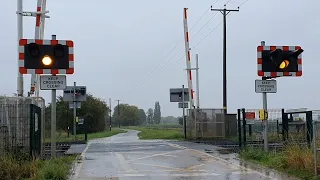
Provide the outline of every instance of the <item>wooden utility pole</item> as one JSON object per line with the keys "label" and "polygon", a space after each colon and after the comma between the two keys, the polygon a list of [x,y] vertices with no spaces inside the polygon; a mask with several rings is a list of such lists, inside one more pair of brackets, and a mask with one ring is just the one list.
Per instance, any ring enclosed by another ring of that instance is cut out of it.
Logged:
{"label": "wooden utility pole", "polygon": [[118,126],[120,129],[120,105],[119,107],[120,103],[119,105],[120,100],[116,100],[118,103],[118,109],[117,107],[118,115]]}
{"label": "wooden utility pole", "polygon": [[109,109],[110,114],[109,117],[110,115],[109,120],[109,129],[111,132],[112,128],[111,130],[112,126],[112,111],[111,98],[109,98],[109,107],[110,111]]}
{"label": "wooden utility pole", "polygon": [[230,132],[229,123],[227,123],[227,118],[226,120],[227,112],[227,75],[226,71],[227,67],[227,60],[226,56],[227,45],[226,47],[227,40],[226,36],[227,32],[226,23],[226,17],[231,11],[236,12],[234,11],[239,11],[239,6],[238,9],[226,9],[226,5],[224,5],[224,9],[212,9],[212,5],[211,7],[211,11],[219,11],[222,13],[223,17],[223,121],[225,124],[225,134],[228,138]]}
{"label": "wooden utility pole", "polygon": [[226,31],[227,33],[226,24],[226,16],[232,11],[239,11],[239,6],[238,9],[226,9],[226,5],[224,5],[224,9],[212,9],[212,7],[211,6],[211,11],[219,11],[222,13],[223,17],[223,105],[224,115],[228,114],[227,113],[227,84],[226,65],[226,48],[227,50],[226,43]]}

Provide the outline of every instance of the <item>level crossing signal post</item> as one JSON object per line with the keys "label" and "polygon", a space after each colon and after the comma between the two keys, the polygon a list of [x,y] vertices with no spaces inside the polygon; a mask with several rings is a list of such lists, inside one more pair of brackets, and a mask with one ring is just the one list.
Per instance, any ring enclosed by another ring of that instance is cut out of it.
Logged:
{"label": "level crossing signal post", "polygon": [[60,75],[63,74],[74,74],[74,60],[73,41],[69,40],[57,40],[56,35],[52,35],[52,40],[34,39],[19,39],[19,72],[22,74],[46,74],[41,76],[40,77],[40,86],[41,90],[52,90],[51,119],[51,157],[56,157],[56,90],[62,90],[66,88],[66,75]]}
{"label": "level crossing signal post", "polygon": [[170,88],[170,102],[178,102],[178,107],[183,109],[182,113],[183,123],[184,138],[186,139],[187,137],[186,133],[187,133],[186,127],[186,123],[185,108],[188,108],[189,94],[188,88],[185,88],[183,84],[182,87],[183,88]]}
{"label": "level crossing signal post", "polygon": [[[73,109],[73,134],[76,141],[77,139],[76,140],[77,129],[78,118],[77,115],[77,109],[80,108],[81,108],[81,102],[82,102],[86,101],[87,97],[87,90],[86,86],[77,86],[77,83],[75,82],[74,81],[73,86],[67,86],[64,90],[63,95],[63,99],[64,101],[69,103],[69,108],[72,109]],[[86,124],[85,125],[86,127]]]}
{"label": "level crossing signal post", "polygon": [[263,129],[264,149],[267,153],[268,150],[268,133],[267,98],[267,93],[277,93],[277,82],[273,78],[282,77],[288,77],[292,76],[301,77],[302,75],[302,53],[304,50],[299,46],[266,46],[265,41],[261,41],[261,45],[257,47],[257,64],[258,76],[262,77],[262,80],[255,80],[255,93],[262,93],[263,101],[263,109],[260,113],[263,121],[264,131]]}

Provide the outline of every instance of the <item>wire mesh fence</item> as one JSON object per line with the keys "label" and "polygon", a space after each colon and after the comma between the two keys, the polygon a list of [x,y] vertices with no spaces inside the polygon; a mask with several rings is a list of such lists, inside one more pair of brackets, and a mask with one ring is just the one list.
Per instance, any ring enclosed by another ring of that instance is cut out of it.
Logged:
{"label": "wire mesh fence", "polygon": [[[263,121],[259,120],[259,109],[242,109],[241,115],[240,117],[243,134],[244,139],[245,138],[246,142],[250,144],[254,143],[258,143],[262,144],[263,140],[263,133],[264,125]],[[281,136],[280,125],[282,121],[282,109],[268,109],[268,137],[269,141],[274,142],[278,142],[281,140]]]}
{"label": "wire mesh fence", "polygon": [[[269,147],[272,148],[281,148],[288,144],[293,145],[293,144],[301,146],[309,145],[310,147],[312,136],[312,121],[320,119],[320,115],[318,110],[314,111],[286,111],[283,109],[268,109],[268,120],[267,118],[268,134],[267,132]],[[264,135],[265,121],[259,120],[259,109],[238,109],[238,134],[239,146],[250,146],[263,147],[264,139]]]}
{"label": "wire mesh fence", "polygon": [[[195,142],[214,145],[222,147],[223,153],[237,153],[246,147],[251,147],[264,149],[264,134],[265,122],[267,122],[268,129],[267,133],[268,141],[268,148],[271,153],[285,153],[287,158],[291,160],[296,161],[295,166],[304,169],[312,170],[315,166],[315,173],[318,173],[320,169],[320,159],[318,154],[320,153],[320,110],[309,110],[305,109],[287,110],[279,108],[277,109],[268,109],[267,121],[260,120],[261,110],[259,109],[250,109],[239,109],[234,120],[236,122],[235,126],[228,121],[231,120],[233,115],[223,120],[222,109],[200,109],[196,110],[192,109],[188,109],[187,129],[188,139],[196,139]],[[315,125],[312,124],[316,121]]]}
{"label": "wire mesh fence", "polygon": [[313,141],[312,145],[313,149],[313,167],[315,175],[317,175],[319,174],[320,166],[320,155],[319,157],[320,149],[320,111],[318,110],[314,111],[313,112],[313,117],[312,115],[313,121],[313,130],[312,135]]}
{"label": "wire mesh fence", "polygon": [[154,129],[182,129],[183,127],[183,125],[177,124],[143,124],[145,125],[140,125],[140,126],[149,128]]}
{"label": "wire mesh fence", "polygon": [[223,109],[188,109],[187,126],[187,136],[189,139],[208,138],[224,138],[225,136],[225,122],[223,118]]}
{"label": "wire mesh fence", "polygon": [[[28,153],[30,152],[30,121],[32,117],[33,117],[31,113],[30,104],[37,104],[43,107],[42,109],[44,112],[44,107],[45,103],[43,98],[36,99],[34,98],[12,97],[8,97],[2,96],[0,99],[0,154],[8,152],[13,152],[17,150]],[[43,117],[40,117],[41,121],[45,121]],[[41,134],[41,138],[43,141],[43,134]]]}

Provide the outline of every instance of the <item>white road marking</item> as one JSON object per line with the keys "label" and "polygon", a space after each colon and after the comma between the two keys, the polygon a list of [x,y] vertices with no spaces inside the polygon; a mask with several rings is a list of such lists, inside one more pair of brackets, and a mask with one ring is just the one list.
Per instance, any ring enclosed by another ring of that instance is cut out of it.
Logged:
{"label": "white road marking", "polygon": [[[150,155],[154,155],[154,153],[139,151],[133,151],[129,152],[120,152],[123,154],[139,154]],[[158,156],[162,156],[169,157],[177,158],[179,156],[167,154],[158,154]],[[134,148],[137,149],[139,148]],[[131,150],[133,150],[132,148]]]}
{"label": "white road marking", "polygon": [[88,143],[86,147],[79,157],[80,161],[80,163],[78,159],[77,158],[77,163],[75,169],[74,174],[71,175],[70,179],[74,179],[79,176],[79,174],[83,164],[83,162],[85,159],[85,154],[89,147],[91,143]]}
{"label": "white road marking", "polygon": [[143,154],[148,155],[152,155],[155,153],[150,152],[136,151],[129,151],[127,152],[120,152],[123,154]]}
{"label": "white road marking", "polygon": [[154,149],[154,147],[150,146],[152,147],[138,147],[130,148],[130,150],[134,150],[143,149]]}
{"label": "white road marking", "polygon": [[[154,173],[165,172],[177,172],[175,173],[180,172],[186,172],[191,173],[198,172],[202,173],[200,172],[208,172],[206,173],[210,172],[214,172],[211,170],[186,170],[182,168],[183,169],[171,170],[170,169],[164,170],[140,170],[135,172],[139,172],[141,173],[146,172],[150,172]],[[130,171],[126,171],[127,173]]]}
{"label": "white road marking", "polygon": [[172,153],[182,151],[180,150],[175,150],[177,151],[172,151],[164,153],[155,154],[143,157],[130,160],[127,162],[132,162],[138,160],[145,159],[153,157],[167,155]]}
{"label": "white road marking", "polygon": [[180,149],[189,149],[186,147],[175,144],[168,143],[169,146],[174,147]]}
{"label": "white road marking", "polygon": [[162,156],[169,157],[178,158],[178,156],[167,154],[165,155],[160,155],[158,156]]}
{"label": "white road marking", "polygon": [[115,154],[117,158],[120,165],[126,170],[134,171],[130,168],[130,166],[127,162],[122,154],[120,153],[115,152]]}
{"label": "white road marking", "polygon": [[148,175],[146,174],[123,174],[123,176],[128,177],[143,177]]}
{"label": "white road marking", "polygon": [[194,168],[198,168],[202,166],[209,165],[207,164],[215,161],[217,160],[212,160],[208,161],[205,163],[194,165],[190,166],[184,169],[193,170]]}
{"label": "white road marking", "polygon": [[140,163],[131,163],[133,164],[140,165],[149,166],[162,168],[169,169],[176,171],[181,171],[181,168],[177,168],[165,166],[157,165],[150,164]]}
{"label": "white road marking", "polygon": [[270,178],[271,177],[267,176],[264,174],[245,167],[231,162],[226,160],[213,155],[209,154],[205,152],[199,151],[201,150],[190,149],[186,147],[174,144],[172,144],[168,142],[167,142],[169,146],[177,147],[181,149],[187,149],[198,153],[201,154],[214,158],[221,162],[225,163],[227,165],[232,168],[237,169],[245,170],[246,173],[249,174],[247,173],[253,174],[251,173],[256,173],[264,177]]}
{"label": "white road marking", "polygon": [[185,173],[181,174],[183,173],[179,173],[171,174],[173,173],[168,174],[154,173],[152,174],[123,174],[123,176],[128,177],[143,177],[150,176],[148,177],[156,176],[156,177],[160,176],[173,177],[193,177],[206,176],[204,177],[211,176],[220,176],[220,174],[214,173]]}

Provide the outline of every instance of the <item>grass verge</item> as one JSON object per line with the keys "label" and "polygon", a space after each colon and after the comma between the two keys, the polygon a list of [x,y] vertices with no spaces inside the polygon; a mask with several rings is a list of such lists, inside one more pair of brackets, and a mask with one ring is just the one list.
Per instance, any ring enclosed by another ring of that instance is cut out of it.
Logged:
{"label": "grass verge", "polygon": [[[118,128],[112,128],[112,129],[110,132],[109,130],[101,132],[92,133],[88,134],[88,140],[100,138],[108,137],[121,133],[125,132],[125,131]],[[67,132],[57,132],[57,142],[73,142],[75,141],[75,137],[74,136],[70,134],[68,138],[68,136]],[[85,139],[85,135],[83,134],[77,134],[76,137],[76,141],[84,141]],[[45,142],[50,142],[50,138],[46,138]]]}
{"label": "grass verge", "polygon": [[48,179],[53,180],[66,180],[68,177],[70,169],[74,160],[75,160],[76,156],[65,156],[50,160],[29,160],[26,158],[16,157],[9,155],[4,156],[0,156],[0,180],[4,180],[13,179],[18,180],[22,179],[29,180],[44,180]]}
{"label": "grass verge", "polygon": [[274,169],[305,180],[313,180],[320,179],[320,177],[314,177],[314,170],[313,153],[312,149],[309,149],[305,147],[300,147],[296,145],[291,145],[285,147],[283,151],[279,152],[272,151],[268,152],[264,152],[261,148],[246,148],[240,152],[240,158],[260,165]]}
{"label": "grass verge", "polygon": [[125,127],[123,128],[130,129],[141,131],[138,135],[140,139],[164,139],[179,140],[183,140],[184,138],[183,132],[181,128],[153,128],[145,127],[132,126],[128,127]]}

